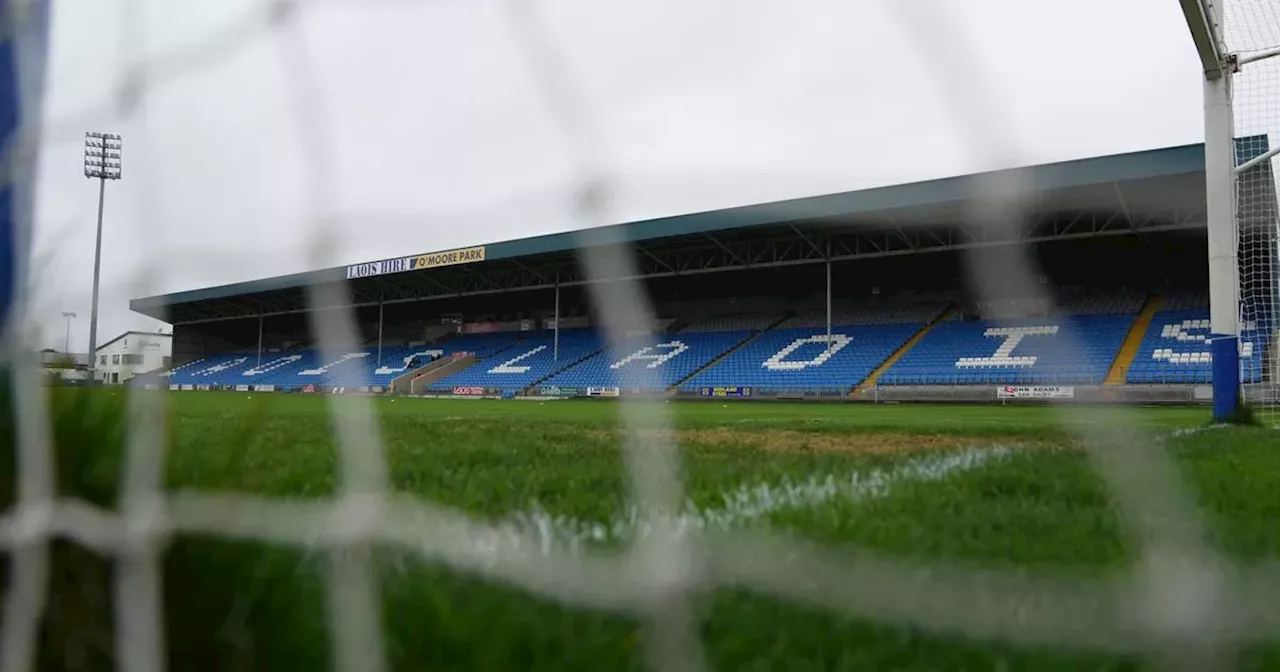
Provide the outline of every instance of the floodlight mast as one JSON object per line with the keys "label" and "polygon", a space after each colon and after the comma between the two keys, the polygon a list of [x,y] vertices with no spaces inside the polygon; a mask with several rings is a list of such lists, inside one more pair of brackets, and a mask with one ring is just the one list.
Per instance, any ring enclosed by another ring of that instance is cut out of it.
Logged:
{"label": "floodlight mast", "polygon": [[122,137],[118,134],[94,132],[86,132],[84,156],[84,173],[87,178],[95,178],[99,180],[99,191],[93,277],[88,364],[89,381],[92,386],[96,381],[98,311],[105,186],[107,180],[117,180],[121,178]]}
{"label": "floodlight mast", "polygon": [[76,317],[76,313],[72,312],[63,312],[62,315],[66,320],[66,331],[64,341],[64,354],[70,355],[69,343],[69,339],[71,320]]}

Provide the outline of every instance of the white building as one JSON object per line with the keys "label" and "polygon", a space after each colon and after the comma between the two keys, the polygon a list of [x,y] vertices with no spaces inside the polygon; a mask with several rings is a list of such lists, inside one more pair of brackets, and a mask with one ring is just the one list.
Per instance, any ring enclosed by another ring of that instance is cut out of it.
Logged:
{"label": "white building", "polygon": [[172,334],[130,331],[119,335],[96,349],[95,376],[102,384],[121,384],[136,375],[170,366],[172,349]]}

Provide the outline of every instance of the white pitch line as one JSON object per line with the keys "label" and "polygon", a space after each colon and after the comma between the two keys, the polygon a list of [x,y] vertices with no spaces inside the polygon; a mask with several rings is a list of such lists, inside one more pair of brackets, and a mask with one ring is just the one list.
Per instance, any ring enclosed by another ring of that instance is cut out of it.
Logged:
{"label": "white pitch line", "polygon": [[[821,477],[814,475],[799,483],[784,477],[779,481],[739,487],[721,494],[721,506],[702,508],[687,500],[685,510],[666,529],[682,534],[710,529],[719,530],[738,529],[782,511],[811,510],[835,501],[864,502],[888,496],[894,487],[903,483],[941,481],[955,474],[975,469],[1013,454],[1016,448],[994,445],[912,459],[894,468],[857,472],[841,477],[831,474]],[[532,551],[548,556],[557,551],[581,555],[591,547],[616,542],[628,542],[652,533],[656,526],[638,507],[631,506],[604,522],[584,520],[551,513],[535,502],[530,508],[510,515],[475,534],[472,540],[476,556],[492,558],[496,563],[513,553],[520,554]],[[1154,437],[1158,442],[1220,429],[1226,425],[1177,429]]]}
{"label": "white pitch line", "polygon": [[[681,535],[705,529],[729,530],[739,528],[782,511],[812,509],[837,500],[860,502],[887,496],[895,485],[905,482],[936,481],[983,465],[1012,451],[1004,446],[916,458],[892,470],[875,469],[838,478],[834,475],[813,476],[797,483],[785,477],[778,482],[746,486],[722,493],[722,506],[702,509],[689,500],[686,512],[678,516],[668,528]],[[580,553],[588,546],[613,541],[629,541],[649,535],[656,526],[638,507],[632,506],[605,522],[594,522],[549,513],[536,503],[530,509],[514,514],[496,525],[491,536],[477,542],[500,554],[503,548],[518,547],[523,539],[533,536],[543,553],[548,555],[554,549]]]}
{"label": "white pitch line", "polygon": [[1157,440],[1163,440],[1189,437],[1208,432],[1230,428],[1233,425],[1222,423],[1218,423],[1204,426],[1199,426],[1175,429],[1157,437]]}

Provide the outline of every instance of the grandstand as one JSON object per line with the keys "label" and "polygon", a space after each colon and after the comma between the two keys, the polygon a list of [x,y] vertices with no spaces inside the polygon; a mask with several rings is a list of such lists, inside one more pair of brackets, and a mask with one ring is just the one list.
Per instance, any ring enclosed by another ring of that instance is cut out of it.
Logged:
{"label": "grandstand", "polygon": [[[1189,145],[1021,169],[1021,182],[1037,185],[1034,216],[1022,231],[1001,231],[967,219],[963,203],[972,178],[960,177],[612,226],[583,235],[559,234],[133,300],[132,309],[174,324],[174,369],[159,374],[172,389],[248,389],[310,392],[332,390],[466,396],[673,394],[691,396],[873,400],[983,400],[1036,397],[1178,403],[1207,401],[1212,366],[1206,342],[1208,319],[1203,146]],[[629,244],[658,315],[657,333],[639,333],[611,349],[597,330],[577,254],[620,243]],[[1016,245],[1032,245],[1055,301],[1003,295],[973,302],[966,269],[972,250],[998,250]],[[345,283],[366,341],[365,348],[325,361],[311,344],[306,288],[313,284]],[[1242,321],[1242,380],[1248,387],[1266,380],[1276,358],[1269,310]]]}

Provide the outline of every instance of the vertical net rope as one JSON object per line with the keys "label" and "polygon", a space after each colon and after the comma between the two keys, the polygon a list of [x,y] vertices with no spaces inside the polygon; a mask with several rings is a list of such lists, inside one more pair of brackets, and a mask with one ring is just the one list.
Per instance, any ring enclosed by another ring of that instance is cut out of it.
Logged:
{"label": "vertical net rope", "polygon": [[[1122,511],[1142,561],[1126,572],[1098,579],[1045,569],[1011,573],[981,566],[888,557],[854,548],[830,548],[766,530],[677,529],[674,509],[683,497],[673,442],[671,410],[645,400],[620,400],[629,493],[652,533],[632,541],[620,555],[548,544],[530,531],[503,527],[432,502],[393,492],[373,404],[367,397],[333,395],[330,402],[342,478],[332,501],[298,501],[221,492],[162,492],[166,390],[131,391],[128,451],[119,506],[113,510],[55,496],[49,453],[49,411],[40,395],[18,394],[20,499],[0,520],[0,546],[14,561],[12,582],[0,631],[0,672],[33,670],[37,629],[48,587],[47,546],[62,537],[120,562],[115,586],[121,595],[116,634],[121,670],[164,670],[164,630],[159,597],[158,555],[162,541],[174,534],[210,535],[325,552],[332,658],[338,672],[368,672],[386,668],[370,549],[375,543],[398,547],[437,564],[474,573],[568,605],[635,616],[649,628],[644,640],[651,669],[699,670],[707,667],[690,604],[697,593],[727,586],[933,633],[991,639],[1021,645],[1057,645],[1144,656],[1168,669],[1222,669],[1238,648],[1280,633],[1280,572],[1273,565],[1230,565],[1206,546],[1202,518],[1156,439],[1123,414],[1102,423],[1063,406],[1060,421],[1077,433]],[[294,120],[314,235],[308,259],[313,268],[334,265],[337,225],[359,226],[338,218],[331,127],[301,24],[309,13],[341,2],[302,3],[258,2],[203,43],[144,58],[128,55],[124,76],[99,106],[51,123],[39,138],[45,146],[80,142],[84,129],[109,122],[128,124],[130,147],[142,148],[125,170],[146,161],[145,93],[220,62],[261,39],[272,40],[290,94],[288,115]],[[616,178],[611,174],[604,129],[539,3],[508,0],[500,6],[516,53],[528,69],[573,159],[577,188],[570,197],[579,228],[605,223]],[[1018,158],[1018,147],[1001,128],[1001,112],[960,34],[949,30],[945,2],[885,2],[916,49],[928,54],[937,88],[971,141],[971,151],[997,162]],[[610,345],[653,326],[644,285],[626,280],[636,252],[623,242],[586,230],[580,263],[592,281],[591,290]],[[1240,181],[1242,221],[1269,219],[1272,233],[1242,239],[1245,307],[1274,305],[1275,215],[1269,166],[1264,179]],[[968,227],[1025,227],[1027,186],[995,178],[972,187]],[[1018,285],[1024,295],[1047,301],[1027,249],[1008,254],[971,253],[972,284],[985,293]],[[360,345],[354,310],[313,310],[309,319],[327,361]],[[1261,26],[1243,38],[1259,50],[1275,43],[1280,26],[1273,4],[1239,2],[1244,23]],[[1236,99],[1260,132],[1276,121],[1274,89],[1249,90],[1241,77]],[[15,386],[38,387],[34,360],[16,345],[6,355],[15,369]],[[314,308],[349,305],[345,284],[314,285],[308,298]],[[137,294],[164,277],[173,254],[137,271]],[[9,0],[8,36],[41,28],[22,22],[27,1]],[[412,2],[366,3],[375,11]],[[1254,312],[1253,318],[1270,326],[1270,313]],[[160,169],[139,166],[142,180]],[[1068,333],[1061,348],[1080,348]]]}

